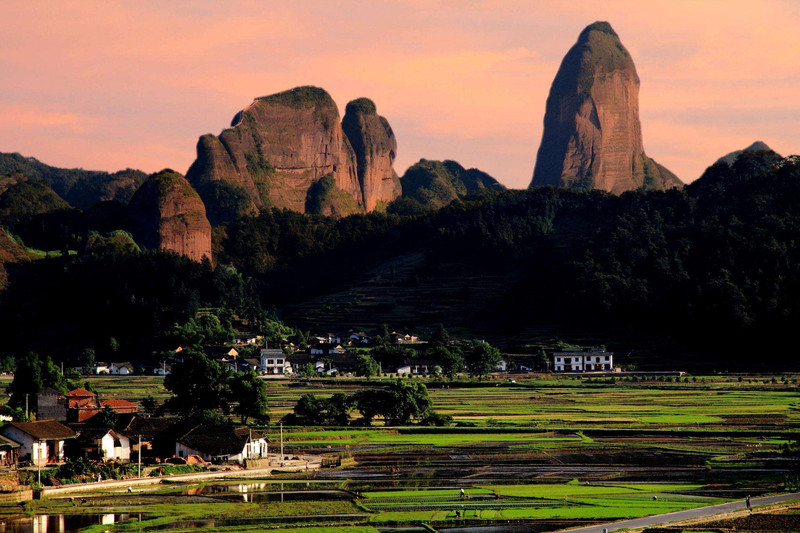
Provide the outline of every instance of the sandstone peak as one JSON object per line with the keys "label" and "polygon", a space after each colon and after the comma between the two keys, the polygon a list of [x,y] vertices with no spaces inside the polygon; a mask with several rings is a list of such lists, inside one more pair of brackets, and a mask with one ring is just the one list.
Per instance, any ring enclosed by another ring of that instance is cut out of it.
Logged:
{"label": "sandstone peak", "polygon": [[402,191],[399,178],[393,168],[397,152],[397,143],[394,133],[387,120],[377,114],[377,108],[374,102],[367,98],[358,98],[348,103],[342,123],[342,127],[356,155],[358,181],[361,188],[365,210],[370,211],[395,199]]}
{"label": "sandstone peak", "polygon": [[208,208],[210,221],[216,225],[257,213],[261,209],[275,207],[305,212],[308,193],[314,183],[326,176],[332,176],[336,188],[351,197],[354,211],[363,211],[363,196],[357,175],[355,154],[342,129],[337,105],[324,89],[306,86],[255,99],[248,107],[235,115],[231,126],[218,136],[208,134],[201,137],[197,146],[197,158],[187,173],[187,177],[200,194]]}
{"label": "sandstone peak", "polygon": [[599,189],[615,193],[636,189],[661,189],[683,185],[676,176],[647,156],[644,152],[638,106],[639,80],[632,58],[611,26],[608,22],[596,22],[584,28],[575,44],[565,56],[551,87],[547,102],[542,141],[538,153],[531,186],[544,185],[564,186],[585,189]]}
{"label": "sandstone peak", "polygon": [[128,211],[131,221],[131,231],[136,241],[146,248],[172,251],[198,261],[206,257],[211,258],[211,227],[202,201],[197,193],[183,176],[168,168],[150,176],[134,195],[129,204]]}

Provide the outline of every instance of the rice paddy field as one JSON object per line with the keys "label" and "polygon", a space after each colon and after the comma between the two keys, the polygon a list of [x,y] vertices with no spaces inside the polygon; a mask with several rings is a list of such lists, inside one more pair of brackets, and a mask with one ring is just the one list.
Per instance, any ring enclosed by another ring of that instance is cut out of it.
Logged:
{"label": "rice paddy field", "polygon": [[[216,482],[204,485],[164,485],[132,494],[92,495],[84,506],[55,499],[29,503],[26,520],[42,516],[81,516],[61,519],[70,531],[187,530],[254,531],[268,529],[355,533],[379,531],[428,531],[486,533],[498,531],[540,532],[698,507],[800,488],[800,470],[795,447],[800,427],[800,393],[795,376],[711,376],[671,380],[587,379],[547,376],[515,376],[513,384],[505,376],[484,382],[446,383],[427,381],[435,411],[453,416],[454,424],[448,427],[355,427],[284,427],[283,436],[288,452],[321,454],[340,460],[341,466],[304,474],[276,472],[259,482]],[[290,411],[301,394],[313,393],[321,397],[385,385],[390,378],[370,379],[268,380],[272,420],[276,421]],[[140,400],[150,394],[157,398],[167,397],[159,377],[89,378],[101,396]],[[281,434],[275,423],[263,429],[277,446]],[[34,531],[20,521],[20,531]]]}

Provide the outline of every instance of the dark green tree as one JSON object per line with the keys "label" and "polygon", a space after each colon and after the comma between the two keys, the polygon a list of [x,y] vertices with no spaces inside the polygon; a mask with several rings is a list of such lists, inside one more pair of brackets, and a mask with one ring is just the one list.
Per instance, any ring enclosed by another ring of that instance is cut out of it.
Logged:
{"label": "dark green tree", "polygon": [[439,362],[442,369],[442,374],[451,380],[455,378],[457,374],[465,370],[465,364],[458,348],[453,346],[447,347],[440,345],[434,348],[430,353],[432,358]]}
{"label": "dark green tree", "polygon": [[347,426],[350,421],[350,413],[353,409],[355,405],[355,401],[353,397],[343,393],[335,393],[332,397],[326,400],[325,418],[328,425],[343,426]]}
{"label": "dark green tree", "polygon": [[378,374],[380,369],[379,365],[371,355],[362,354],[357,356],[357,359],[355,364],[354,373],[358,376],[370,377]]}
{"label": "dark green tree", "polygon": [[184,417],[196,416],[205,411],[213,411],[220,410],[226,414],[230,412],[231,393],[230,389],[231,371],[227,365],[212,360],[202,353],[185,351],[184,360],[173,365],[171,373],[165,377],[164,386],[173,394],[165,403],[166,410]]}
{"label": "dark green tree", "polygon": [[298,425],[309,425],[311,426],[322,425],[325,419],[326,402],[318,398],[313,394],[304,394],[299,399],[293,410],[293,417],[288,420]]}
{"label": "dark green tree", "polygon": [[386,392],[388,396],[383,403],[383,414],[387,425],[407,425],[412,418],[419,420],[429,412],[432,403],[426,387],[423,383],[412,382],[399,379],[389,387]]}
{"label": "dark green tree", "polygon": [[237,404],[234,410],[241,418],[242,424],[247,424],[248,419],[252,418],[259,423],[268,423],[270,417],[267,413],[268,407],[268,400],[266,384],[262,379],[258,377],[254,371],[240,373],[231,379],[231,386],[232,398]]}
{"label": "dark green tree", "polygon": [[439,324],[438,328],[436,330],[429,340],[429,346],[433,348],[442,347],[449,348],[451,343],[451,339],[449,334],[443,325]]}
{"label": "dark green tree", "polygon": [[42,364],[37,353],[30,352],[26,355],[18,360],[12,383],[9,385],[8,390],[10,397],[8,405],[13,408],[19,408],[24,410],[26,406],[26,395],[28,404],[29,411],[36,411],[37,407],[37,395],[44,387],[44,383],[42,375]]}
{"label": "dark green tree", "polygon": [[467,355],[465,360],[467,368],[470,374],[481,379],[490,375],[501,360],[501,356],[499,350],[484,342],[480,342],[475,344],[467,351]]}

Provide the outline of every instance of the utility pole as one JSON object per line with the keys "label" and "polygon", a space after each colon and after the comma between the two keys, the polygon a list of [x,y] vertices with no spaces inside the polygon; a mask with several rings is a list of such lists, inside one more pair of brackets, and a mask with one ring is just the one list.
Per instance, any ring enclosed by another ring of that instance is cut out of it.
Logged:
{"label": "utility pole", "polygon": [[39,446],[37,446],[37,451],[36,456],[37,468],[38,484],[41,488],[41,442],[39,442]]}
{"label": "utility pole", "polygon": [[28,402],[29,394],[26,393],[25,396],[25,414],[27,420],[29,417],[29,404]]}
{"label": "utility pole", "polygon": [[281,421],[280,426],[280,441],[281,457],[281,461],[285,460],[284,459],[284,449],[283,430],[283,426]]}
{"label": "utility pole", "polygon": [[138,437],[138,477],[141,478],[141,457],[142,453],[141,440],[141,434],[139,434]]}

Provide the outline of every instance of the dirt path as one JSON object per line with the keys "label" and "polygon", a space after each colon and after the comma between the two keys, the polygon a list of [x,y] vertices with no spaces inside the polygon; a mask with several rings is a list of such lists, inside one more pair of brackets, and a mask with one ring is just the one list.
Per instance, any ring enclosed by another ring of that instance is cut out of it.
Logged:
{"label": "dirt path", "polygon": [[[574,529],[564,530],[569,533],[597,533],[610,532],[622,529],[636,529],[690,519],[711,517],[718,514],[737,510],[746,509],[744,500],[732,502],[663,514],[602,524]],[[792,500],[800,500],[800,493],[790,493],[773,496],[753,498],[750,503],[754,506],[767,505]]]}

